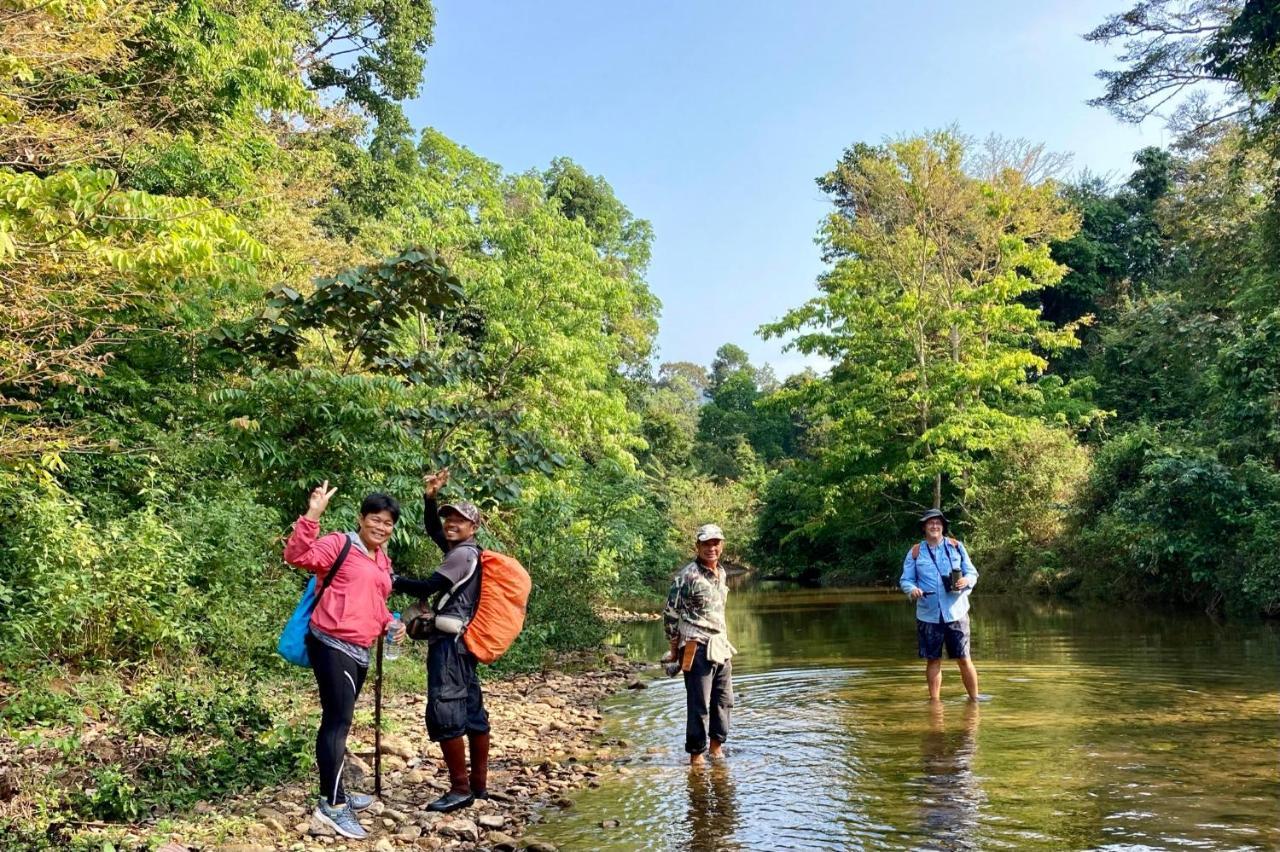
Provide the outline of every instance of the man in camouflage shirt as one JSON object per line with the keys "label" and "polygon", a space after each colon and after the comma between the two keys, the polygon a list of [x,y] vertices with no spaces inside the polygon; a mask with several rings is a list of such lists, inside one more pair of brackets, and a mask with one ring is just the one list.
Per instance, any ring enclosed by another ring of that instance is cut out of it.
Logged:
{"label": "man in camouflage shirt", "polygon": [[723,531],[712,523],[699,528],[696,534],[696,558],[675,574],[664,611],[664,628],[672,649],[666,659],[673,661],[671,673],[683,670],[687,702],[686,748],[693,766],[702,765],[705,753],[714,759],[722,756],[721,747],[728,736],[733,699],[731,659],[736,649],[728,642],[725,609],[728,590],[724,572],[719,563],[724,543]]}

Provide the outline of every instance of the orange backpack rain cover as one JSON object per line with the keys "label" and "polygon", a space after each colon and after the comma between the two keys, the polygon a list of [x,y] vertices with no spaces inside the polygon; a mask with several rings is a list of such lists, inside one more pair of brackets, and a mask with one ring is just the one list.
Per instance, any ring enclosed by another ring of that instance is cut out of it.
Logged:
{"label": "orange backpack rain cover", "polygon": [[481,554],[481,570],[480,597],[474,614],[462,637],[467,648],[481,663],[492,663],[505,653],[522,631],[531,584],[529,574],[514,557],[485,549]]}

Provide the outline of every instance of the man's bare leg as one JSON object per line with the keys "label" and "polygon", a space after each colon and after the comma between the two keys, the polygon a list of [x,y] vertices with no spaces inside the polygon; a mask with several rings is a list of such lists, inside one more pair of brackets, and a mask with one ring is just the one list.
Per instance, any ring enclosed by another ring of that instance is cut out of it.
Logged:
{"label": "man's bare leg", "polygon": [[705,759],[702,753],[690,754],[690,767],[699,767],[705,765]]}
{"label": "man's bare leg", "polygon": [[707,756],[714,760],[719,759],[724,757],[721,741],[711,738]]}
{"label": "man's bare leg", "polygon": [[971,659],[967,657],[963,657],[956,660],[965,688],[971,701],[977,701],[979,696],[978,687],[978,677],[976,668],[973,664]]}
{"label": "man's bare leg", "polygon": [[929,692],[930,701],[939,701],[941,692],[942,674],[941,658],[937,659],[928,659],[926,662],[926,676]]}

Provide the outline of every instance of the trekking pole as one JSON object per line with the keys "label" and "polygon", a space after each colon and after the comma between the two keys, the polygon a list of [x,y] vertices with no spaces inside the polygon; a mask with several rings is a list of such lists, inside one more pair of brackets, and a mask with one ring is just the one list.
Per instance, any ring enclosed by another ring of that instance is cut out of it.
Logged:
{"label": "trekking pole", "polygon": [[381,783],[381,719],[382,697],[383,657],[383,645],[384,637],[379,637],[377,644],[376,659],[375,694],[375,746],[374,759],[375,781],[374,790],[375,796],[381,799],[382,794]]}

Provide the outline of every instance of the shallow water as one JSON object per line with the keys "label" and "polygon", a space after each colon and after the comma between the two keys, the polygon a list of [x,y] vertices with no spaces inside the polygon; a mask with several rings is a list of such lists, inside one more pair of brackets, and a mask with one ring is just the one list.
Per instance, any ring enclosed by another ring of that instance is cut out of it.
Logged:
{"label": "shallow water", "polygon": [[[969,849],[1280,849],[1280,636],[1274,624],[1215,623],[1204,617],[1113,608],[1087,609],[974,594],[972,646],[984,701],[968,704],[954,664],[944,661],[943,703],[927,703],[922,662],[915,659],[914,609],[895,593],[861,590],[748,591],[731,594],[729,632],[740,653],[734,661],[737,697],[726,761],[691,772],[683,752],[683,688],[679,678],[653,680],[649,689],[618,696],[608,707],[608,736],[626,738],[634,755],[626,775],[604,774],[601,787],[581,792],[571,809],[550,814],[536,833],[568,850]],[[655,660],[663,649],[660,624],[633,625],[623,637],[638,656]]]}

